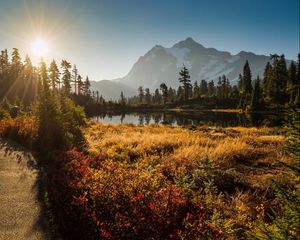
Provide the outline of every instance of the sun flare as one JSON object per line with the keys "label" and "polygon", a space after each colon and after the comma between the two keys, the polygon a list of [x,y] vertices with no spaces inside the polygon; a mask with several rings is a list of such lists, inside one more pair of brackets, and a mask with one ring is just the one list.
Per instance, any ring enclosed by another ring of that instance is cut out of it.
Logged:
{"label": "sun flare", "polygon": [[43,56],[47,53],[48,49],[48,44],[46,40],[39,38],[40,39],[35,39],[31,44],[31,49],[34,54],[38,56]]}

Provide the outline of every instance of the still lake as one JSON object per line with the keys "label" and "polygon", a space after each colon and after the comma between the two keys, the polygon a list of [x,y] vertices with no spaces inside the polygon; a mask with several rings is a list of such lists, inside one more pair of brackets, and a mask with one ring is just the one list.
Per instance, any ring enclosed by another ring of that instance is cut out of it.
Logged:
{"label": "still lake", "polygon": [[146,124],[144,125],[153,124],[159,124],[177,126],[184,126],[193,125],[198,126],[204,125],[224,127],[235,126],[240,126],[249,127],[253,126],[260,127],[265,126],[267,127],[282,126],[287,119],[287,117],[283,114],[246,114],[227,112],[160,112],[162,113],[155,112],[151,112],[143,113],[105,113],[91,117],[94,121],[102,123],[121,124]]}

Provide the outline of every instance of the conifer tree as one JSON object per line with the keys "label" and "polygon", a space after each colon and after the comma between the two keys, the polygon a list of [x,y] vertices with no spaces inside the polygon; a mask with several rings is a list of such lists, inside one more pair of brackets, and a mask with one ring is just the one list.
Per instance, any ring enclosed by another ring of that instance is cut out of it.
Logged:
{"label": "conifer tree", "polygon": [[81,75],[78,75],[78,87],[77,91],[78,95],[81,95],[84,89],[84,83],[83,83]]}
{"label": "conifer tree", "polygon": [[215,93],[215,89],[214,82],[212,79],[208,84],[208,94],[209,96],[213,96]]}
{"label": "conifer tree", "polygon": [[217,95],[218,99],[222,99],[222,94],[223,96],[222,89],[222,80],[220,76],[218,79],[217,85],[217,89],[216,89],[217,91]]}
{"label": "conifer tree", "polygon": [[139,87],[138,88],[138,94],[140,103],[143,103],[144,101],[144,97],[145,93],[144,95],[144,90],[142,86],[141,86]]}
{"label": "conifer tree", "polygon": [[273,71],[272,66],[268,61],[267,63],[264,70],[264,74],[262,86],[263,91],[263,95],[266,102],[269,102],[271,98],[272,87]]}
{"label": "conifer tree", "polygon": [[245,64],[243,69],[241,93],[240,96],[240,101],[238,107],[240,108],[244,108],[250,103],[252,91],[252,82],[251,78],[252,78],[250,67],[248,61],[248,59]]}
{"label": "conifer tree", "polygon": [[3,50],[1,51],[0,60],[0,76],[3,76],[6,72],[8,69],[9,63],[8,52],[6,48],[5,50]]}
{"label": "conifer tree", "polygon": [[60,73],[57,65],[54,59],[53,59],[51,63],[50,62],[49,75],[50,81],[51,83],[51,87],[53,91],[56,90],[58,84],[58,90],[60,90]]}
{"label": "conifer tree", "polygon": [[23,69],[21,73],[21,77],[23,80],[23,91],[22,100],[25,105],[29,105],[35,98],[37,94],[37,85],[38,79],[35,74],[35,70],[30,59],[28,55],[26,55],[25,58]]}
{"label": "conifer tree", "polygon": [[252,93],[251,105],[250,106],[252,110],[257,110],[260,106],[261,100],[260,83],[260,79],[258,75],[257,78],[254,84],[254,87]]}
{"label": "conifer tree", "polygon": [[20,71],[21,69],[21,58],[19,52],[20,51],[16,48],[13,48],[12,56],[12,60],[11,64],[13,68],[13,71]]}
{"label": "conifer tree", "polygon": [[156,104],[160,104],[161,102],[161,96],[159,92],[159,89],[155,89],[154,96],[154,101]]}
{"label": "conifer tree", "polygon": [[39,71],[40,81],[42,88],[45,92],[49,93],[50,91],[49,86],[49,82],[47,68],[46,64],[43,59],[41,59]]}
{"label": "conifer tree", "polygon": [[76,66],[77,65],[74,65],[72,71],[72,81],[74,84],[74,90],[75,94],[77,94],[77,90],[78,78],[78,70]]}
{"label": "conifer tree", "polygon": [[125,106],[126,104],[126,99],[122,90],[120,96],[120,101],[119,101],[122,106]]}
{"label": "conifer tree", "polygon": [[277,72],[278,96],[277,102],[281,104],[282,104],[286,101],[288,96],[287,96],[286,92],[287,94],[286,87],[287,89],[288,75],[286,63],[284,55],[281,55],[278,62],[277,69],[278,67]]}
{"label": "conifer tree", "polygon": [[179,78],[179,82],[183,84],[182,85],[184,92],[184,100],[188,100],[189,96],[189,92],[192,86],[191,84],[190,75],[188,70],[184,65],[183,67],[179,73],[180,77]]}
{"label": "conifer tree", "polygon": [[173,102],[175,99],[176,95],[176,91],[170,87],[169,86],[168,93],[168,98],[170,102]]}
{"label": "conifer tree", "polygon": [[61,65],[61,66],[63,70],[62,76],[63,88],[63,92],[68,96],[70,95],[71,91],[71,74],[70,72],[71,64],[65,60],[62,60]]}
{"label": "conifer tree", "polygon": [[90,94],[90,86],[91,86],[88,76],[87,76],[84,83],[84,95],[89,96]]}
{"label": "conifer tree", "polygon": [[200,87],[200,89],[199,90],[201,95],[205,95],[205,97],[208,93],[208,85],[206,80],[201,80]]}
{"label": "conifer tree", "polygon": [[180,85],[177,90],[177,100],[181,101],[184,100],[184,91],[182,87]]}
{"label": "conifer tree", "polygon": [[237,87],[240,93],[242,92],[242,89],[243,85],[242,87],[243,81],[243,79],[242,74],[239,74],[239,79],[237,85]]}
{"label": "conifer tree", "polygon": [[197,81],[195,81],[193,88],[193,98],[199,98],[200,94],[199,86]]}
{"label": "conifer tree", "polygon": [[37,117],[39,122],[38,136],[38,140],[40,149],[46,151],[55,149],[59,147],[62,143],[63,136],[62,131],[63,128],[61,124],[61,120],[59,117],[59,108],[58,103],[56,97],[52,96],[50,93],[49,81],[47,71],[47,67],[44,61],[41,60],[39,71],[40,82],[39,86],[38,105]]}
{"label": "conifer tree", "polygon": [[273,68],[270,84],[270,89],[271,95],[270,93],[272,103],[278,104],[280,100],[280,87],[279,80],[280,82],[279,65],[279,58],[280,58],[278,54],[271,54],[270,57],[272,61],[273,59],[273,63],[272,70]]}
{"label": "conifer tree", "polygon": [[168,97],[168,88],[165,83],[161,83],[163,84],[160,84],[160,90],[162,91],[163,103],[165,105],[167,101]]}
{"label": "conifer tree", "polygon": [[292,61],[288,70],[288,78],[287,87],[287,91],[289,94],[289,103],[292,104],[294,103],[295,97],[297,93],[297,68],[296,64]]}
{"label": "conifer tree", "polygon": [[243,83],[242,85],[243,91],[247,96],[247,94],[251,94],[252,92],[252,84],[251,77],[252,79],[250,67],[248,61],[246,61],[246,62],[243,69]]}
{"label": "conifer tree", "polygon": [[300,53],[298,54],[297,69],[297,74],[295,87],[296,89],[296,96],[294,101],[294,105],[299,108],[300,108]]}
{"label": "conifer tree", "polygon": [[151,97],[150,90],[151,89],[147,88],[145,90],[145,102],[148,104],[152,103],[151,102]]}

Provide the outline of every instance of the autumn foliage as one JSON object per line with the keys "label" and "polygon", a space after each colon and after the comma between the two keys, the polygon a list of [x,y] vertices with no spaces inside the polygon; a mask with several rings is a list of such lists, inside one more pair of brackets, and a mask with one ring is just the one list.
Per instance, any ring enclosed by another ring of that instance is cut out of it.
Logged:
{"label": "autumn foliage", "polygon": [[277,178],[281,169],[272,168],[274,175],[270,175],[270,171],[264,171],[259,165],[270,164],[272,157],[281,157],[284,161],[289,159],[280,150],[283,144],[283,137],[267,129],[248,129],[244,128],[226,129],[190,129],[155,126],[111,125],[93,124],[84,132],[89,144],[88,152],[83,153],[75,149],[55,156],[48,170],[48,195],[61,231],[67,239],[208,239],[229,239],[244,238],[246,230],[250,229],[256,217],[263,211],[268,211],[270,205],[276,204],[267,195],[268,187],[266,181],[267,177]]}
{"label": "autumn foliage", "polygon": [[36,142],[38,131],[38,125],[36,119],[33,117],[29,117],[21,116],[23,117],[15,118],[16,119],[8,118],[4,119],[0,121],[0,137],[8,138],[20,143],[21,144],[29,148],[32,148]]}
{"label": "autumn foliage", "polygon": [[57,161],[56,166],[51,173],[49,197],[56,207],[57,219],[62,224],[62,229],[70,239],[180,239],[185,236],[191,237],[185,239],[196,239],[191,236],[202,236],[213,239],[221,239],[223,234],[220,229],[206,222],[207,214],[205,206],[189,197],[185,194],[185,190],[179,186],[166,182],[164,178],[154,172],[150,174],[133,168],[128,165],[103,159],[101,156],[91,157],[73,149],[64,156],[64,161]]}

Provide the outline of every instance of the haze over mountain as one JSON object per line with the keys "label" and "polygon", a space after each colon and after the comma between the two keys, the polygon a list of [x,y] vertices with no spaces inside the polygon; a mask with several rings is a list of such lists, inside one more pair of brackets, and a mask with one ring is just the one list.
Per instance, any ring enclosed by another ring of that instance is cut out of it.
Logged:
{"label": "haze over mountain", "polygon": [[98,91],[106,99],[118,99],[122,90],[127,97],[136,94],[138,86],[142,86],[153,91],[155,88],[159,88],[159,85],[164,82],[168,86],[175,88],[179,87],[178,73],[184,64],[189,70],[192,82],[196,81],[207,80],[214,80],[216,83],[219,76],[226,75],[229,79],[231,83],[235,83],[238,79],[239,74],[242,73],[244,64],[248,59],[251,69],[253,79],[259,74],[262,78],[265,65],[270,60],[269,56],[261,55],[257,55],[251,52],[246,52],[242,51],[235,55],[228,52],[217,50],[213,48],[206,48],[189,37],[183,41],[178,42],[173,47],[168,48],[158,45],[155,46],[143,56],[140,57],[125,77],[109,81],[105,80],[97,82],[93,81],[91,84],[91,90]]}

